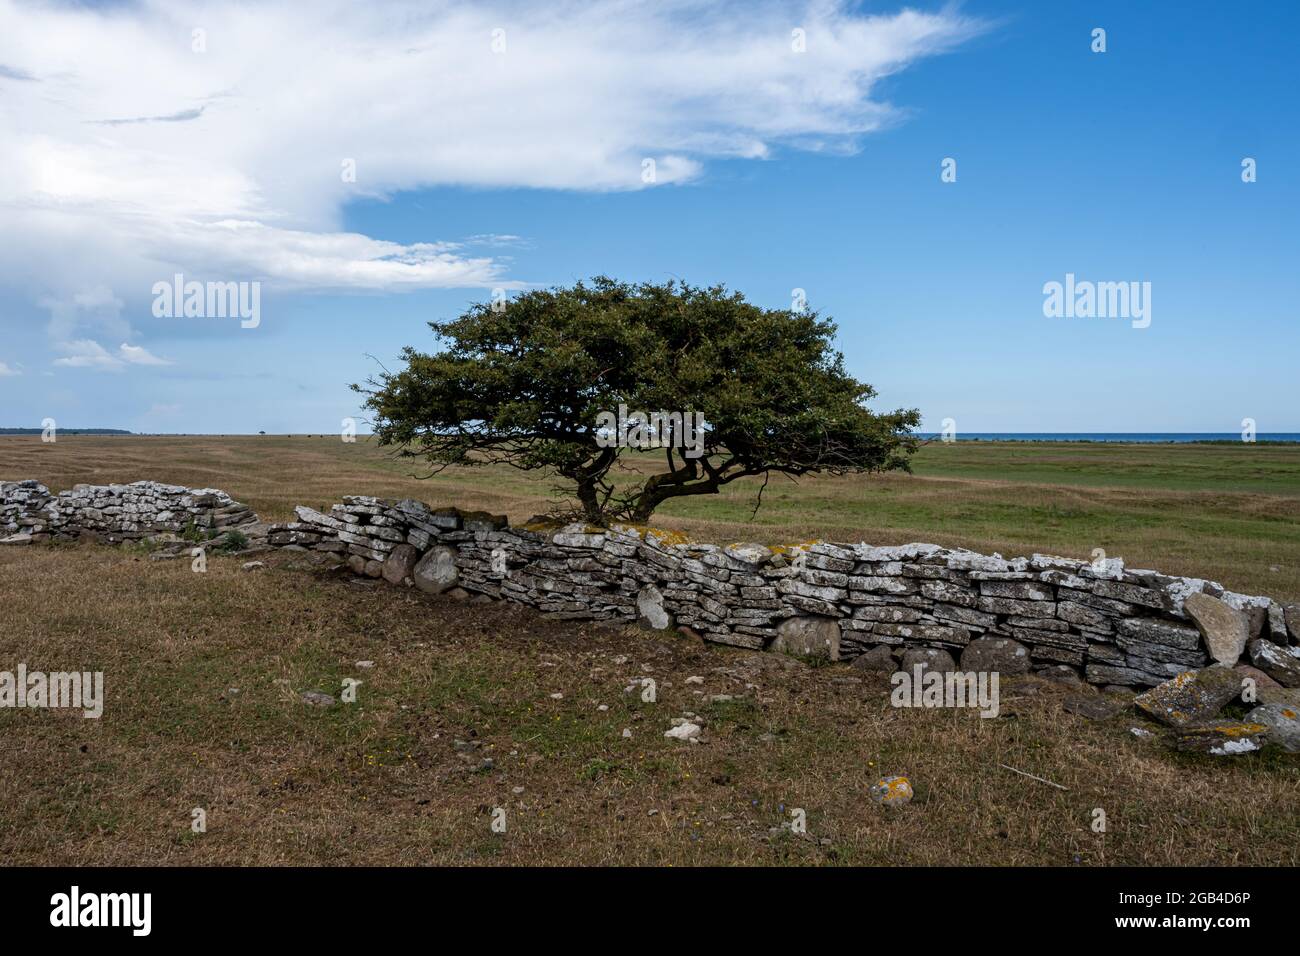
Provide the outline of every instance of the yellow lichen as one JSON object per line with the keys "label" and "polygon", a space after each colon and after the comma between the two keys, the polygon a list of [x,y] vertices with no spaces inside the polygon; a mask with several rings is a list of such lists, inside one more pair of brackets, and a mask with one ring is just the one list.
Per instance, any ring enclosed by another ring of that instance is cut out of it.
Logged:
{"label": "yellow lichen", "polygon": [[685,533],[673,530],[653,528],[646,528],[644,533],[647,538],[652,536],[661,544],[668,546],[678,546],[691,543],[691,539]]}
{"label": "yellow lichen", "polygon": [[814,545],[821,543],[821,539],[814,539],[798,543],[786,545],[772,545],[771,550],[776,554],[784,556],[793,553],[805,553]]}

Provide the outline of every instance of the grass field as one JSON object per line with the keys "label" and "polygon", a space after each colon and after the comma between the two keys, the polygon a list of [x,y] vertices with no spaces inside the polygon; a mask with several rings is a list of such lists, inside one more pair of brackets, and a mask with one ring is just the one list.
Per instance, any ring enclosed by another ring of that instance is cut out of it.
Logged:
{"label": "grass field", "polygon": [[[6,625],[0,633],[0,662],[105,671],[107,704],[99,721],[64,711],[1,710],[0,855],[14,864],[944,864],[1295,864],[1300,861],[1300,758],[1271,751],[1238,760],[1187,757],[1128,733],[1133,716],[1092,723],[1061,710],[1062,688],[1034,677],[1003,684],[1001,716],[982,720],[974,712],[890,708],[888,678],[837,665],[812,668],[786,657],[693,643],[684,637],[549,621],[510,605],[472,605],[311,570],[300,556],[275,554],[264,572],[241,572],[239,558],[211,558],[206,574],[105,546],[0,550]],[[917,794],[911,806],[890,812],[869,801],[867,787],[884,774],[907,774]],[[338,693],[345,677],[360,679],[357,702],[320,710],[298,701],[302,690]],[[704,743],[692,745],[663,738],[671,719],[688,711],[704,717]],[[656,703],[624,689],[645,675],[658,681]],[[806,812],[807,835],[785,829],[796,807]],[[207,833],[190,831],[195,807],[207,812]],[[1003,764],[1067,787],[1063,791],[1003,769]],[[1096,807],[1108,815],[1104,835],[1090,829]],[[505,809],[506,833],[490,830],[494,809]]]}
{"label": "grass field", "polygon": [[[655,523],[711,541],[752,540],[775,543],[821,538],[889,544],[925,541],[1011,555],[1045,552],[1089,559],[1098,547],[1134,566],[1217,580],[1235,590],[1300,601],[1300,445],[1133,445],[961,442],[925,445],[915,459],[915,475],[772,480],[757,516],[752,516],[758,481],[736,482],[721,495],[668,503],[655,515]],[[46,445],[35,436],[0,437],[0,479],[37,477],[58,490],[79,482],[131,481],[143,478],[223,488],[269,519],[288,520],[294,504],[328,505],[346,494],[375,494],[503,512],[518,522],[553,505],[552,481],[502,467],[449,471],[422,481],[419,462],[398,460],[363,438],[349,445],[333,437],[65,437]],[[659,468],[658,457],[634,460],[627,478]]]}
{"label": "grass field", "polygon": [[[1001,716],[984,721],[970,711],[892,709],[887,677],[696,643],[685,637],[544,620],[524,608],[464,603],[316,570],[303,556],[277,552],[262,572],[241,572],[240,558],[210,557],[207,573],[193,574],[187,561],[151,562],[138,549],[61,545],[0,549],[0,669],[104,670],[107,704],[99,721],[64,711],[0,710],[0,853],[9,864],[616,864],[1297,864],[1300,860],[1300,758],[1272,751],[1233,761],[1185,756],[1131,734],[1132,713],[1093,723],[1061,710],[1064,687],[1032,677],[1003,683]],[[1087,557],[1095,546],[1138,565],[1215,578],[1243,590],[1300,598],[1300,449],[1275,447],[927,445],[912,476],[773,483],[757,518],[750,519],[754,486],[668,508],[656,521],[705,539],[933,541],[1007,553],[1046,551]],[[497,469],[452,472],[424,481],[365,441],[272,437],[0,439],[0,479],[36,477],[55,487],[143,478],[224,488],[271,520],[289,517],[293,503],[328,504],[349,493],[410,496],[526,517],[548,506],[548,483]],[[873,805],[865,791],[879,775],[909,775],[917,799],[896,813]],[[300,701],[303,690],[339,694],[344,678],[361,679],[358,702],[319,710]],[[690,711],[703,717],[706,741],[695,746],[663,738],[671,719]],[[649,704],[624,688],[645,675],[658,681],[658,701]],[[807,836],[786,828],[796,807],[807,812]],[[192,809],[207,812],[207,833],[190,831]],[[1106,810],[1107,833],[1091,831],[1094,808]],[[1063,790],[1009,772],[1003,764],[1060,784]],[[496,808],[506,810],[506,833],[489,827]]]}

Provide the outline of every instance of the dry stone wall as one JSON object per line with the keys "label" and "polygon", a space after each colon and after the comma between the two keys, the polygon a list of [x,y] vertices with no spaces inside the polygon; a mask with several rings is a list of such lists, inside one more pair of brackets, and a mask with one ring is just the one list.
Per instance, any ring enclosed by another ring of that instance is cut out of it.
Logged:
{"label": "dry stone wall", "polygon": [[255,513],[218,489],[194,489],[149,481],[99,486],[79,483],[73,489],[53,495],[45,485],[33,480],[0,483],[0,544],[22,544],[45,540],[88,537],[113,542],[142,539],[167,533],[180,534],[192,526],[210,537],[230,529],[246,527],[257,521]]}
{"label": "dry stone wall", "polygon": [[[655,628],[688,627],[710,642],[847,659],[870,653],[898,659],[907,648],[925,648],[1006,670],[1071,668],[1091,683],[1149,686],[1216,661],[1233,664],[1244,654],[1271,673],[1300,668],[1300,615],[1268,598],[1233,593],[1214,582],[1125,568],[1119,558],[1092,563],[1046,555],[1008,559],[925,543],[889,547],[821,542],[779,549],[746,543],[723,546],[690,542],[673,533],[623,526],[509,527],[505,517],[430,508],[422,502],[353,496],[325,511],[299,506],[295,522],[270,526],[268,544],[323,552],[355,572],[432,592],[466,592],[523,603],[562,618],[646,623]],[[1227,614],[1229,633],[1217,626],[1206,604]]]}
{"label": "dry stone wall", "polygon": [[360,574],[434,593],[475,594],[522,603],[561,618],[648,624],[656,629],[686,628],[715,643],[874,663],[886,669],[915,660],[938,666],[958,658],[964,670],[1068,670],[1097,685],[1151,686],[1215,662],[1234,666],[1244,659],[1287,687],[1300,687],[1300,607],[1230,591],[1215,582],[1126,568],[1120,559],[1087,562],[1046,555],[1008,559],[924,543],[885,547],[817,541],[784,549],[743,542],[724,546],[693,542],[676,533],[618,525],[605,529],[580,525],[510,527],[505,517],[364,496],[347,497],[324,512],[299,505],[294,522],[268,525],[224,492],[143,481],[124,485],[80,485],[55,495],[37,481],[0,482],[0,544],[28,544],[50,539],[85,538],[109,541],[164,539],[196,529],[209,539],[234,528],[267,547],[304,549]]}

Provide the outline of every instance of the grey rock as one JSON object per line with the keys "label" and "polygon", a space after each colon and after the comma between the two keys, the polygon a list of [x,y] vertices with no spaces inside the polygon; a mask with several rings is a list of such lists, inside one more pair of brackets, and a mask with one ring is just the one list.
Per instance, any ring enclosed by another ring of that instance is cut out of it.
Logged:
{"label": "grey rock", "polygon": [[1206,721],[1216,716],[1224,706],[1241,694],[1241,677],[1232,669],[1220,666],[1212,666],[1199,671],[1186,671],[1140,695],[1134,701],[1135,705],[1162,723],[1177,727],[1188,726]]}
{"label": "grey rock", "polygon": [[1258,638],[1248,643],[1247,650],[1252,664],[1285,687],[1292,688],[1300,688],[1300,660],[1288,649]]}
{"label": "grey rock", "polygon": [[416,587],[425,593],[441,594],[457,586],[460,579],[459,571],[456,564],[456,549],[440,545],[432,548],[422,556],[410,573]]}
{"label": "grey rock", "polygon": [[1082,685],[1084,681],[1075,667],[1065,664],[1055,664],[1038,668],[1034,671],[1035,675],[1049,681],[1071,685]]}
{"label": "grey rock", "polygon": [[841,628],[836,620],[824,617],[801,616],[786,619],[779,625],[771,649],[801,657],[822,658],[834,661],[839,660],[840,652]]}
{"label": "grey rock", "polygon": [[493,515],[486,512],[462,512],[462,526],[464,530],[474,532],[488,532],[501,530],[508,527],[508,520],[506,515]]}
{"label": "grey rock", "polygon": [[1285,628],[1292,644],[1300,644],[1300,604],[1288,604],[1283,609]]}
{"label": "grey rock", "polygon": [[913,675],[919,665],[922,675],[932,670],[945,674],[958,671],[957,664],[946,650],[926,647],[912,647],[903,652],[899,669]]}
{"label": "grey rock", "polygon": [[420,559],[420,555],[416,548],[409,544],[402,543],[395,546],[383,562],[382,577],[391,584],[398,585],[411,575]]}
{"label": "grey rock", "polygon": [[1025,617],[1034,617],[1051,618],[1055,616],[1055,606],[1053,602],[1036,600],[1030,601],[988,596],[979,597],[978,606],[979,610],[993,614],[1013,615]]}
{"label": "grey rock", "polygon": [[994,637],[982,637],[971,641],[961,652],[961,666],[963,671],[996,672],[1006,675],[1023,674],[1028,672],[1030,667],[1030,658],[1028,650],[1024,645],[1010,638]]}
{"label": "grey rock", "polygon": [[1261,691],[1282,687],[1279,683],[1259,669],[1247,664],[1238,664],[1232,669],[1238,674],[1242,681],[1243,691],[1243,699],[1251,702],[1244,694],[1244,690],[1248,686],[1247,681],[1253,682],[1253,688],[1257,696]]}
{"label": "grey rock", "polygon": [[1191,594],[1184,600],[1184,609],[1199,630],[1213,659],[1228,666],[1236,664],[1248,642],[1250,622],[1244,613],[1207,594]]}
{"label": "grey rock", "polygon": [[662,630],[671,629],[674,625],[673,617],[664,609],[664,595],[654,584],[648,584],[639,589],[636,605],[640,621],[653,629]]}
{"label": "grey rock", "polygon": [[877,645],[852,660],[852,667],[859,670],[889,673],[897,671],[898,665],[889,646],[885,645]]}
{"label": "grey rock", "polygon": [[1052,587],[1047,584],[1023,581],[981,581],[979,586],[981,594],[989,596],[1027,601],[1052,601],[1054,596]]}
{"label": "grey rock", "polygon": [[1173,649],[1195,652],[1201,649],[1201,637],[1197,629],[1149,617],[1138,617],[1117,621],[1116,628],[1120,635],[1149,644],[1163,645]]}
{"label": "grey rock", "polygon": [[773,554],[772,550],[764,545],[751,543],[735,543],[727,546],[723,551],[729,556],[745,563],[755,565],[763,564],[769,561]]}
{"label": "grey rock", "polygon": [[1217,756],[1230,756],[1247,754],[1259,751],[1268,737],[1270,728],[1266,725],[1252,722],[1222,720],[1180,728],[1175,735],[1174,744],[1177,749]]}
{"label": "grey rock", "polygon": [[1245,719],[1248,723],[1262,724],[1270,728],[1269,739],[1291,753],[1300,753],[1300,709],[1284,704],[1273,703],[1260,705],[1248,713]]}

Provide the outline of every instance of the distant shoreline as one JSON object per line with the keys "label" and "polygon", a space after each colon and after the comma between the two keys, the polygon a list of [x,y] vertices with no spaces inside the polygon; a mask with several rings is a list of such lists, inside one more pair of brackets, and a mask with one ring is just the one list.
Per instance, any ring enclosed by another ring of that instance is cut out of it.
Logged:
{"label": "distant shoreline", "polygon": [[[957,434],[954,440],[965,442],[1049,442],[1072,443],[1147,444],[1169,443],[1180,444],[1244,444],[1241,433],[1156,433],[1152,432],[1120,433],[1089,432],[1085,433],[1008,433],[1004,432],[988,433],[970,432]],[[1300,433],[1281,432],[1277,433],[1260,433],[1255,436],[1254,444],[1300,444]],[[917,437],[925,439],[941,439],[941,433],[926,434],[917,432]]]}

